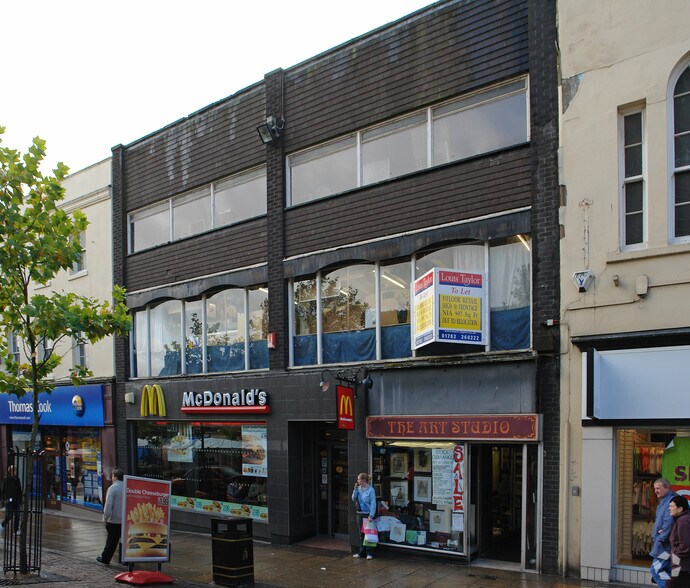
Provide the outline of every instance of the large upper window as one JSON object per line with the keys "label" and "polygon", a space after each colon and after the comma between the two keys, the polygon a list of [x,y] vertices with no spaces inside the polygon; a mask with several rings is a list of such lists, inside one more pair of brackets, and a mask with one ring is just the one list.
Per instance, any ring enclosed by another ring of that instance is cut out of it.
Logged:
{"label": "large upper window", "polygon": [[297,366],[411,357],[410,324],[410,287],[412,276],[419,277],[434,267],[488,272],[490,297],[490,350],[525,349],[530,347],[531,257],[529,239],[521,235],[516,237],[484,243],[465,244],[431,251],[409,259],[387,264],[357,264],[326,272],[293,283],[292,364]]}
{"label": "large upper window", "polygon": [[644,243],[644,210],[645,206],[644,151],[644,143],[643,112],[639,111],[622,116],[622,156],[623,179],[622,210],[623,214],[622,225],[622,245],[626,247]]}
{"label": "large upper window", "polygon": [[690,236],[690,66],[686,66],[675,85],[673,95],[673,118],[674,140],[673,148],[674,156],[674,173],[673,237],[684,239]]}
{"label": "large upper window", "polygon": [[526,77],[460,98],[432,108],[425,109],[375,127],[365,129],[334,141],[288,157],[289,179],[289,205],[296,205],[356,188],[397,177],[433,166],[463,159],[526,142],[529,137],[529,124]]}
{"label": "large upper window", "polygon": [[132,253],[202,233],[216,228],[235,223],[266,214],[266,172],[265,167],[246,172],[158,203],[152,206],[130,213],[129,218],[129,252]]}
{"label": "large upper window", "polygon": [[199,300],[185,301],[173,300],[154,305],[134,313],[132,345],[132,374],[139,377],[217,372],[268,368],[267,332],[268,328],[268,293],[265,287],[251,288],[231,288],[206,296]]}

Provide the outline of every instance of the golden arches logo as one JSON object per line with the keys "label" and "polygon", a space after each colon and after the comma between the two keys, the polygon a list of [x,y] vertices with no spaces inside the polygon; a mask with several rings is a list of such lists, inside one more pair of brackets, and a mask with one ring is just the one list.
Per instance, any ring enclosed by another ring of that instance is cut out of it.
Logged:
{"label": "golden arches logo", "polygon": [[142,417],[149,416],[155,416],[166,417],[166,408],[164,395],[160,385],[145,385],[142,391],[140,410],[140,414]]}
{"label": "golden arches logo", "polygon": [[350,395],[342,395],[340,399],[339,413],[341,417],[354,417],[353,401]]}

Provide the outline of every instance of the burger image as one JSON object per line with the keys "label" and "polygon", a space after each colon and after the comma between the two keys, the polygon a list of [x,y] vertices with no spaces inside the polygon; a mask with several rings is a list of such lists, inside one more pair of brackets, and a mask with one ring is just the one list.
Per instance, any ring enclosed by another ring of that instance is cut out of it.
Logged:
{"label": "burger image", "polygon": [[168,535],[168,529],[166,525],[153,522],[141,522],[130,525],[127,531],[126,546],[126,557],[130,558],[167,557]]}
{"label": "burger image", "polygon": [[263,464],[267,453],[261,443],[251,439],[243,438],[242,455],[242,461],[246,464],[253,464],[258,465]]}

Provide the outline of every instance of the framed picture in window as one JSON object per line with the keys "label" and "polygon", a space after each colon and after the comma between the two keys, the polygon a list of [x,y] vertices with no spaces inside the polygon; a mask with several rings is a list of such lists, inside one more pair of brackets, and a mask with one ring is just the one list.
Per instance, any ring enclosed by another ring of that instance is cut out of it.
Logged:
{"label": "framed picture in window", "polygon": [[399,453],[395,454],[392,454],[390,459],[391,461],[391,475],[396,476],[404,476],[407,472],[407,454],[403,453]]}
{"label": "framed picture in window", "polygon": [[428,476],[414,476],[414,502],[431,502],[432,488],[431,489],[432,479]]}
{"label": "framed picture in window", "polygon": [[450,533],[450,511],[442,510],[430,510],[429,527],[430,532],[445,533]]}
{"label": "framed picture in window", "polygon": [[396,506],[402,507],[407,506],[408,502],[408,485],[407,481],[401,481],[399,482],[391,482],[391,503]]}
{"label": "framed picture in window", "polygon": [[427,449],[416,449],[414,452],[414,468],[415,472],[431,472],[431,450]]}

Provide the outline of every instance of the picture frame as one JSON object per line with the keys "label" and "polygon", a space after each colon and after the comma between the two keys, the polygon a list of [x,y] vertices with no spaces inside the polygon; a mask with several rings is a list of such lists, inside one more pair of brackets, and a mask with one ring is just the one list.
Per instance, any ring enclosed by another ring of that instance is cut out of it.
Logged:
{"label": "picture frame", "polygon": [[396,476],[404,476],[407,472],[407,454],[403,453],[393,453],[390,458],[391,471],[391,475]]}
{"label": "picture frame", "polygon": [[420,472],[431,472],[432,454],[430,449],[415,449],[414,454],[414,469],[415,473]]}
{"label": "picture frame", "polygon": [[382,488],[381,484],[374,484],[373,487],[374,485],[375,496],[379,499],[383,498],[382,497]]}
{"label": "picture frame", "polygon": [[433,533],[450,533],[450,511],[442,510],[431,510],[429,520],[429,530]]}
{"label": "picture frame", "polygon": [[428,476],[414,476],[414,502],[431,502],[432,498],[432,479]]}
{"label": "picture frame", "polygon": [[401,481],[399,482],[391,482],[390,488],[391,498],[391,505],[402,507],[407,506],[408,502],[408,485],[407,481]]}

